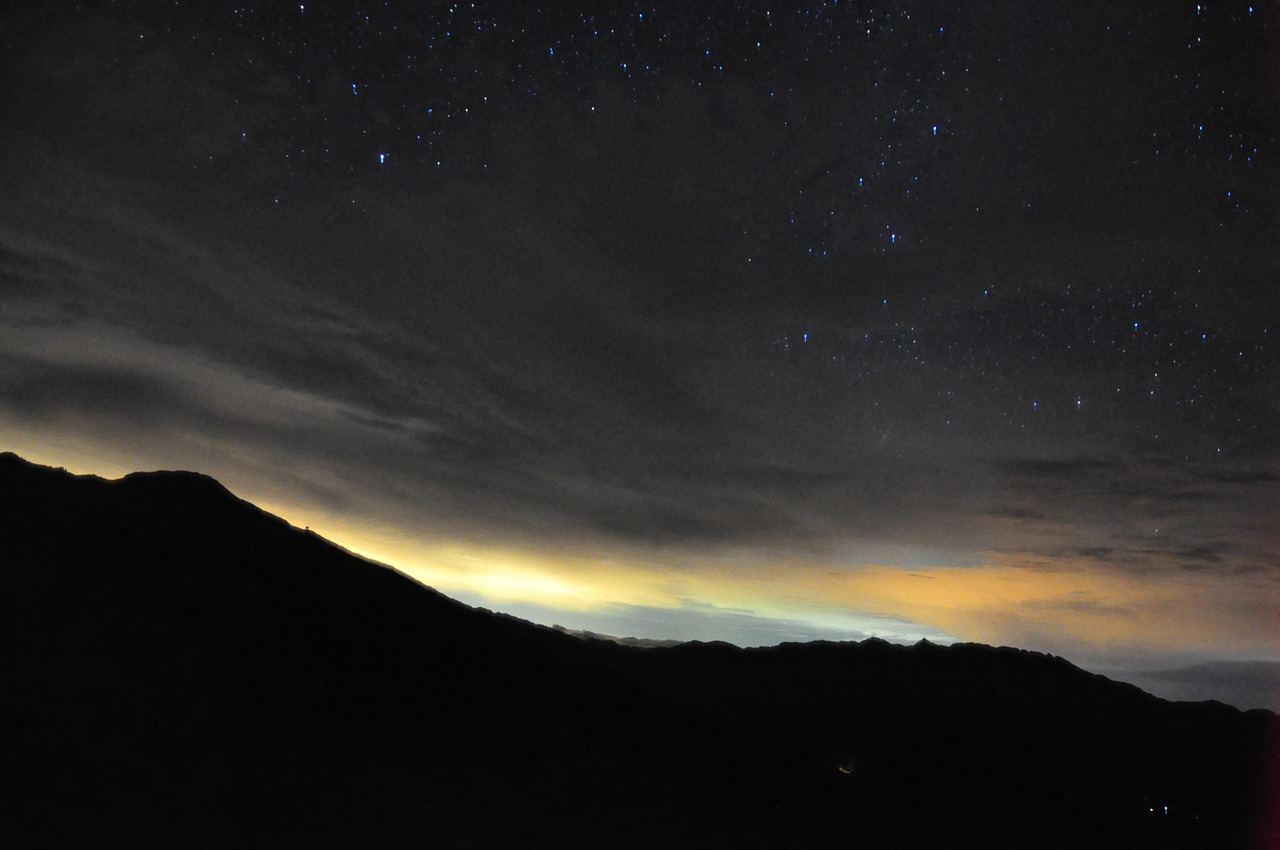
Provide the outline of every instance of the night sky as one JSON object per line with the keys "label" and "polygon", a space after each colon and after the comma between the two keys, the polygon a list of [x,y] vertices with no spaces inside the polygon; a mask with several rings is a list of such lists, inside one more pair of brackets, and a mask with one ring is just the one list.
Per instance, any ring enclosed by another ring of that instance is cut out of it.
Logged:
{"label": "night sky", "polygon": [[5,92],[0,109],[0,448],[83,473],[181,467],[213,474],[239,495],[462,599],[546,623],[636,637],[723,639],[747,645],[817,637],[973,640],[1055,652],[1094,669],[1155,669],[1213,662],[1280,661],[1280,286],[1277,149],[1280,10],[1273,2],[765,3],[236,3],[183,2],[20,3],[0,16]]}

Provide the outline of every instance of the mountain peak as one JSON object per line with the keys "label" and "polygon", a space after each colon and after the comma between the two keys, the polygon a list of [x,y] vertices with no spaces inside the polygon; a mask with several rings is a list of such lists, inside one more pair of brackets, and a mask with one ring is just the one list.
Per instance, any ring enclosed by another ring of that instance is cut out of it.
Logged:
{"label": "mountain peak", "polygon": [[31,462],[11,451],[2,451],[0,455],[0,469],[11,474],[15,472],[32,472],[41,471],[55,473],[68,474],[65,469],[44,466]]}
{"label": "mountain peak", "polygon": [[213,477],[201,473],[178,470],[155,471],[130,473],[118,480],[126,486],[169,491],[192,495],[211,496],[236,498],[223,484]]}

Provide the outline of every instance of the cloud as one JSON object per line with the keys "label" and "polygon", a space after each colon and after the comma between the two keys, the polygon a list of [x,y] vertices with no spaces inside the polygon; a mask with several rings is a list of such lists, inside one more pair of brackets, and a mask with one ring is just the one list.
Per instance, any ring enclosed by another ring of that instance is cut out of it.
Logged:
{"label": "cloud", "polygon": [[[1035,206],[1057,211],[993,228],[984,211],[1003,206],[1012,183],[982,142],[1006,131],[949,129],[948,151],[974,166],[961,181],[937,181],[915,224],[930,244],[891,254],[866,249],[865,234],[883,230],[887,193],[831,217],[862,171],[879,165],[849,139],[871,141],[872,127],[822,107],[829,91],[888,85],[869,76],[847,80],[834,68],[780,70],[811,121],[774,121],[773,81],[731,80],[713,92],[660,82],[639,100],[622,84],[600,80],[563,112],[485,110],[440,155],[499,152],[503,173],[376,171],[356,166],[335,179],[293,142],[323,135],[304,118],[292,136],[275,126],[285,106],[311,98],[307,114],[391,131],[385,116],[349,95],[350,80],[320,79],[304,92],[250,41],[207,63],[201,51],[135,45],[134,19],[120,11],[65,12],[65,27],[27,16],[23,75],[41,92],[16,85],[0,213],[0,411],[16,433],[90,439],[142,466],[193,465],[227,480],[246,496],[287,491],[321,508],[347,512],[350,525],[391,523],[405,534],[519,542],[539,552],[574,543],[607,556],[618,551],[745,552],[777,564],[779,585],[796,559],[824,557],[847,568],[877,553],[915,566],[923,550],[946,564],[1018,559],[1034,568],[1097,569],[1170,578],[1275,573],[1274,450],[1266,447],[1268,367],[1207,397],[1220,424],[1243,410],[1261,430],[1208,423],[1127,398],[1139,376],[1099,340],[1098,316],[1129,314],[1132,291],[1148,292],[1146,309],[1176,332],[1222,312],[1220,348],[1235,357],[1241,289],[1200,285],[1194,320],[1166,295],[1166,268],[1205,269],[1204,279],[1234,279],[1235,263],[1169,247],[1187,204],[1152,204],[1137,245],[1104,240],[1097,195],[1038,181]],[[1209,464],[1155,451],[1144,425],[1177,428],[1180,446],[1225,433],[1245,448],[1263,448]],[[1033,102],[1039,87],[1018,81],[1016,96],[1054,127],[1093,139],[1106,122],[1072,123]],[[1077,389],[1106,379],[1124,384],[1121,402],[1092,397],[1077,406]],[[903,159],[928,162],[936,139],[903,137]],[[1270,299],[1265,264],[1250,254],[1247,287]],[[1085,80],[1068,83],[1077,109],[1095,109]],[[821,263],[804,250],[817,243],[833,249]],[[1119,191],[1104,178],[1089,181],[1111,198]],[[830,86],[790,86],[812,73]],[[1040,421],[1018,423],[1035,398]]]}
{"label": "cloud", "polygon": [[1210,480],[1226,484],[1259,484],[1280,482],[1280,475],[1270,469],[1255,468],[1251,469],[1204,470],[1201,475]]}
{"label": "cloud", "polygon": [[1111,557],[1116,551],[1114,548],[1102,546],[1082,546],[1073,550],[1069,550],[1066,554],[1088,559],[1095,560],[1104,561]]}
{"label": "cloud", "polygon": [[1118,570],[1157,574],[1178,570],[1213,571],[1225,574],[1254,569],[1269,562],[1268,553],[1279,541],[1265,518],[1276,495],[1266,486],[1272,477],[1249,457],[1209,465],[1175,461],[1162,455],[1116,453],[1101,455],[993,460],[992,499],[1018,496],[985,512],[996,549],[1025,552],[1026,556],[1047,562],[1083,559]]}
{"label": "cloud", "polygon": [[1017,458],[999,462],[1002,469],[1009,474],[1038,480],[1053,479],[1080,480],[1096,480],[1107,474],[1117,472],[1121,467],[1117,461],[1107,458],[1082,456],[1071,458]]}
{"label": "cloud", "polygon": [[1178,550],[1173,554],[1183,561],[1195,561],[1213,564],[1221,563],[1224,559],[1224,555],[1234,549],[1229,543],[1222,541],[1217,541]]}
{"label": "cloud", "polygon": [[24,420],[47,421],[69,414],[131,420],[139,424],[151,422],[176,411],[184,412],[183,418],[192,421],[199,418],[190,399],[178,388],[156,377],[94,364],[56,364],[13,356],[0,363],[0,404],[14,417]]}
{"label": "cloud", "polygon": [[[22,282],[13,314],[64,328],[41,344],[11,335],[9,376],[0,385],[11,417],[72,416],[108,438],[145,443],[120,428],[168,429],[176,459],[184,446],[204,445],[211,472],[225,476],[212,443],[236,446],[240,470],[258,466],[257,487],[271,474],[306,481],[333,506],[343,501],[420,532],[570,541],[583,537],[654,547],[750,546],[779,553],[837,552],[904,539],[974,558],[983,551],[1021,550],[1049,559],[1083,558],[1137,571],[1178,564],[1225,570],[1250,569],[1271,537],[1257,523],[1272,474],[1259,466],[1170,466],[1103,441],[1084,454],[1047,453],[1044,440],[997,441],[977,429],[952,438],[925,428],[939,391],[932,377],[902,380],[865,340],[854,345],[864,377],[826,372],[829,354],[779,358],[758,334],[765,318],[736,299],[712,298],[729,322],[657,310],[645,294],[654,285],[699,288],[685,270],[666,278],[668,258],[647,269],[648,254],[610,251],[572,233],[576,213],[548,212],[531,227],[529,206],[509,187],[480,187],[470,196],[407,202],[396,219],[378,214],[351,232],[310,215],[280,222],[269,244],[246,236],[239,225],[165,217],[124,197],[107,205],[113,183],[53,161],[83,193],[53,198],[26,225],[11,219],[0,233],[8,266]],[[30,233],[54,234],[55,208],[76,210],[80,226],[55,239]],[[1202,548],[1227,535],[1255,541],[1209,558]],[[628,215],[661,218],[666,210],[647,197]],[[883,423],[874,412],[888,404],[898,411]]]}
{"label": "cloud", "polygon": [[1122,618],[1134,618],[1137,612],[1133,607],[1095,598],[1082,598],[1082,594],[1077,594],[1071,598],[1035,601],[1027,604],[1029,610],[1043,612],[1047,614],[1075,616],[1084,615],[1091,617]]}
{"label": "cloud", "polygon": [[1256,662],[1217,661],[1169,670],[1103,670],[1109,677],[1134,684],[1155,695],[1169,700],[1188,701],[1216,700],[1246,710],[1262,708],[1280,713],[1280,663],[1260,661]]}

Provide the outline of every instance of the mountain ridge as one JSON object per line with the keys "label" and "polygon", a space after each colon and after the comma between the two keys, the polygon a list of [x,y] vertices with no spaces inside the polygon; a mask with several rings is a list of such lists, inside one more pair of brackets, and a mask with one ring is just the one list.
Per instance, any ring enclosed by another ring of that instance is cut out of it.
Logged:
{"label": "mountain ridge", "polygon": [[[811,643],[747,649],[703,642],[642,649],[570,635],[463,605],[386,567],[358,558],[255,507],[199,473],[142,473],[110,481],[40,467],[0,453],[0,543],[8,553],[1,645],[13,695],[0,710],[7,767],[0,794],[21,816],[14,829],[27,846],[60,846],[126,836],[138,846],[348,846],[381,840],[403,847],[845,846],[854,833],[863,847],[998,846],[1033,837],[1045,847],[1270,847],[1276,765],[1258,763],[1278,739],[1276,716],[1217,704],[1172,704],[1039,652],[970,644]],[[910,787],[947,786],[921,814]]]}

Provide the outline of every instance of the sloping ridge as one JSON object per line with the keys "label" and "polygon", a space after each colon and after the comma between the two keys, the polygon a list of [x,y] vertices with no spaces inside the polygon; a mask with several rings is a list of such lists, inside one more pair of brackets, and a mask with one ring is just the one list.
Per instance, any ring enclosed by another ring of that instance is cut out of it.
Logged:
{"label": "sloping ridge", "polygon": [[70,475],[0,453],[0,560],[7,592],[0,597],[0,650],[8,696],[0,707],[0,803],[18,815],[5,830],[24,846],[99,844],[126,839],[134,846],[397,847],[846,847],[855,834],[860,847],[987,846],[1035,835],[1037,847],[1265,847],[1259,827],[1271,788],[1259,770],[1277,731],[1274,714],[1164,702],[1046,656],[1009,649],[821,643],[752,650],[705,644],[641,650],[574,638],[457,603],[387,568],[361,560],[234,497],[213,479],[192,473],[138,473],[116,481]]}

